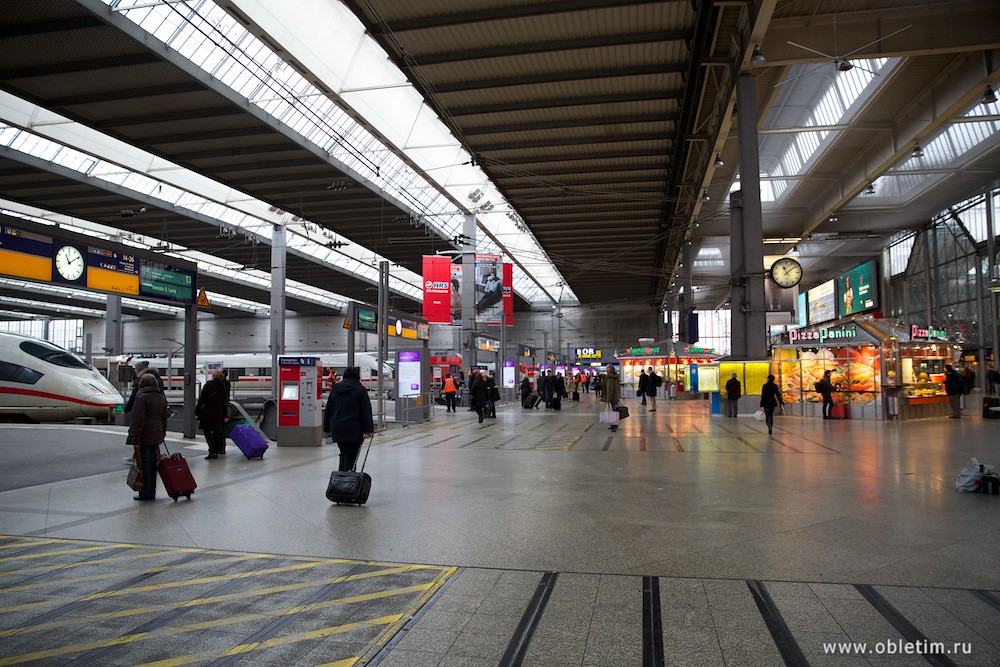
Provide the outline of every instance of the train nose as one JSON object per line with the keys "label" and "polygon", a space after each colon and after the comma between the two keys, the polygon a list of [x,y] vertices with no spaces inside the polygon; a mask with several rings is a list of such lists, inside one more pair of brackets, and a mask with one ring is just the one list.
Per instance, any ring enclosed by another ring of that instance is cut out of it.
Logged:
{"label": "train nose", "polygon": [[71,383],[68,389],[69,398],[74,401],[78,401],[85,406],[100,409],[112,408],[118,405],[124,404],[124,400],[119,392],[112,385],[104,386],[90,379],[78,379]]}

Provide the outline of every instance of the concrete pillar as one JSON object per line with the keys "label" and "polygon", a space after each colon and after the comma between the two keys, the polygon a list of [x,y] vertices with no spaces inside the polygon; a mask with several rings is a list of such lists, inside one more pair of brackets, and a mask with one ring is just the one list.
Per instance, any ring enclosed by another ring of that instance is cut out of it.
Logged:
{"label": "concrete pillar", "polygon": [[464,219],[463,232],[465,239],[462,255],[463,260],[462,279],[462,349],[463,365],[466,370],[477,363],[477,351],[472,344],[476,335],[475,300],[475,260],[477,240],[477,230],[475,214],[467,214]]}
{"label": "concrete pillar", "polygon": [[114,356],[122,354],[122,321],[121,296],[112,294],[108,294],[106,302],[105,335],[104,351],[107,355]]}
{"label": "concrete pillar", "polygon": [[[272,378],[279,378],[278,356],[285,353],[285,316],[286,312],[285,299],[286,253],[286,231],[284,225],[274,225],[272,235],[271,258],[270,330],[269,348],[272,356]],[[278,381],[272,381],[272,397],[278,399]]]}
{"label": "concrete pillar", "polygon": [[[742,196],[742,248],[744,272],[742,278],[745,307],[742,318],[746,337],[746,359],[766,359],[768,350],[764,282],[762,217],[759,178],[759,162],[755,89],[755,80],[752,74],[741,74],[737,80],[738,137]],[[733,300],[734,313],[736,308]]]}
{"label": "concrete pillar", "polygon": [[[197,323],[198,309],[196,304],[185,306],[184,340],[183,395],[184,404],[182,420],[184,438],[196,438],[196,424],[194,410],[197,401],[195,389],[196,385],[197,356],[199,347],[198,342]],[[277,386],[277,381],[271,383]],[[276,378],[276,374],[271,377]]]}
{"label": "concrete pillar", "polygon": [[934,321],[934,314],[932,294],[932,271],[931,258],[934,244],[932,227],[928,226],[923,232],[925,244],[925,299],[927,326],[929,327]]}

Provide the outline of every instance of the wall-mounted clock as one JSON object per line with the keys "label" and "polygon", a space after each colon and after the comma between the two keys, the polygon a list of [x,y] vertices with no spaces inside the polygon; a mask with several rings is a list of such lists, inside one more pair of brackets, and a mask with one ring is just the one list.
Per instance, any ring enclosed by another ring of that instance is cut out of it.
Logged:
{"label": "wall-mounted clock", "polygon": [[70,282],[78,282],[83,276],[86,270],[86,258],[78,247],[71,245],[64,245],[57,250],[54,256],[54,262],[57,273],[63,280]]}
{"label": "wall-mounted clock", "polygon": [[788,257],[782,257],[773,263],[770,270],[770,276],[773,282],[780,287],[785,288],[791,288],[798,284],[802,278],[802,267],[795,259]]}

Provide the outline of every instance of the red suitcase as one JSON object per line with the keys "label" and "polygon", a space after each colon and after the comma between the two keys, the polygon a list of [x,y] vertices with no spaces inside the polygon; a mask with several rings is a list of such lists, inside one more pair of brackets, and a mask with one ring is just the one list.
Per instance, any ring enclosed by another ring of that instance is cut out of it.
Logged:
{"label": "red suitcase", "polygon": [[164,485],[167,494],[175,501],[183,494],[188,500],[197,486],[186,460],[180,453],[170,455],[168,450],[168,456],[159,460],[157,468],[159,475]]}

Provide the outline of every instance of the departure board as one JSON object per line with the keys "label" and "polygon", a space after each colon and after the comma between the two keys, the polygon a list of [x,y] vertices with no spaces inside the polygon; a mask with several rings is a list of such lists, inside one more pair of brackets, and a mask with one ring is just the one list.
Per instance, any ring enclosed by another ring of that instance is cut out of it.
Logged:
{"label": "departure board", "polygon": [[165,299],[190,304],[195,303],[196,295],[196,272],[191,270],[159,262],[140,260],[139,295],[152,298]]}
{"label": "departure board", "polygon": [[0,229],[0,273],[5,275],[49,282],[52,278],[52,238],[3,225]]}
{"label": "departure board", "polygon": [[87,287],[98,290],[122,294],[139,295],[139,262],[135,255],[129,254],[107,249],[89,247],[88,258]]}

